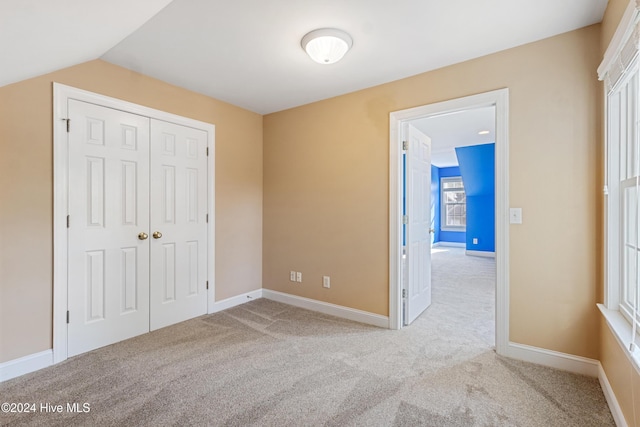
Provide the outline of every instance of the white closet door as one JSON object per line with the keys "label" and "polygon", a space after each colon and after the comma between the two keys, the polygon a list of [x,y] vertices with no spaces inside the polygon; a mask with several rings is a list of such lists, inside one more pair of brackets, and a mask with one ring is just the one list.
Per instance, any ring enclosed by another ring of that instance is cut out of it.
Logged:
{"label": "white closet door", "polygon": [[207,152],[207,133],[201,130],[152,119],[151,124],[151,226],[151,255],[150,326],[153,330],[204,314],[207,309],[206,287],[207,273]]}
{"label": "white closet door", "polygon": [[70,99],[68,107],[70,120],[69,149],[68,309],[69,313],[68,336],[68,355],[71,356],[144,333],[149,331],[149,240],[139,240],[139,232],[149,233],[149,118]]}

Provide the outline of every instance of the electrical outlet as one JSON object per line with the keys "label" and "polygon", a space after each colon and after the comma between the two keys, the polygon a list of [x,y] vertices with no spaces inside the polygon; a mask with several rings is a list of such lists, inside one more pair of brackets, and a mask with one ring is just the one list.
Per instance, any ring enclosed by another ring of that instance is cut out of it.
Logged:
{"label": "electrical outlet", "polygon": [[297,272],[296,275],[296,281],[302,283],[302,272]]}
{"label": "electrical outlet", "polygon": [[290,271],[290,280],[291,282],[295,282],[296,280],[296,272],[294,271]]}
{"label": "electrical outlet", "polygon": [[478,238],[473,238],[473,244],[476,245],[478,244]]}
{"label": "electrical outlet", "polygon": [[323,276],[323,287],[326,288],[330,288],[330,277],[328,276]]}

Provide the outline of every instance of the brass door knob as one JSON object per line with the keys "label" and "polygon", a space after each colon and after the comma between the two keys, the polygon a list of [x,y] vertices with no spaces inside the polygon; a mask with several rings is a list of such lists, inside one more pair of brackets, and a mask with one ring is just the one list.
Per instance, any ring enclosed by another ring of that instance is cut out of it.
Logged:
{"label": "brass door knob", "polygon": [[158,231],[157,231],[152,234],[152,235],[154,239],[158,239],[162,237],[162,233]]}
{"label": "brass door knob", "polygon": [[148,238],[148,234],[144,232],[142,232],[138,234],[138,239],[141,240],[146,240]]}

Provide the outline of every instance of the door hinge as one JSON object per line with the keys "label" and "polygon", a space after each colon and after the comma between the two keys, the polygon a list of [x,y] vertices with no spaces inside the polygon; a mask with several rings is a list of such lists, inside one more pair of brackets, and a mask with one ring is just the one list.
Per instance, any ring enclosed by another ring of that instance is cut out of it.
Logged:
{"label": "door hinge", "polygon": [[210,222],[209,221],[209,214],[206,214],[206,223]]}
{"label": "door hinge", "polygon": [[66,316],[66,323],[69,324],[70,314],[70,313],[67,309]]}
{"label": "door hinge", "polygon": [[406,298],[406,289],[402,289],[402,298]]}
{"label": "door hinge", "polygon": [[408,149],[408,141],[403,141],[402,143],[402,147],[403,151],[407,151]]}
{"label": "door hinge", "polygon": [[66,121],[66,132],[69,133],[70,131],[70,119],[68,118],[64,119],[61,119]]}
{"label": "door hinge", "polygon": [[209,156],[209,147],[206,147],[206,156]]}
{"label": "door hinge", "polygon": [[67,215],[66,220],[66,225],[68,229],[70,226],[70,217],[71,216]]}
{"label": "door hinge", "polygon": [[206,281],[206,288],[208,291],[209,287],[209,283],[210,282]]}
{"label": "door hinge", "polygon": [[404,224],[408,224],[409,220],[409,219],[408,215],[403,215],[402,219],[402,223]]}

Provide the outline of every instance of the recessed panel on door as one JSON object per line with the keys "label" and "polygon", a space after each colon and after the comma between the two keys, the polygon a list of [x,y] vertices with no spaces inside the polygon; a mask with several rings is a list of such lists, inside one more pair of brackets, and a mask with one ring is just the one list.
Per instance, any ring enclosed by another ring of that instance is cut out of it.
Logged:
{"label": "recessed panel on door", "polygon": [[176,202],[176,167],[172,165],[161,165],[161,194],[162,200],[161,204],[162,214],[161,219],[164,224],[175,224]]}
{"label": "recessed panel on door", "polygon": [[87,156],[86,158],[87,208],[87,225],[91,227],[104,227],[105,207],[105,165],[104,158]]}
{"label": "recessed panel on door", "polygon": [[[121,284],[122,286],[121,292],[122,298],[121,313],[126,313],[136,311],[138,307],[138,269],[140,268],[138,265],[138,251],[137,247],[131,247],[127,248],[122,248],[122,265],[121,267],[123,272]],[[142,266],[142,268],[146,268],[148,266]]]}
{"label": "recessed panel on door", "polygon": [[159,266],[161,270],[161,275],[163,295],[162,303],[165,304],[175,301],[176,297],[176,258],[175,243],[166,243],[161,245],[162,260],[162,264]]}
{"label": "recessed panel on door", "polygon": [[137,163],[130,161],[121,161],[122,183],[122,211],[122,224],[134,226],[137,225],[138,202],[137,197],[138,180],[137,167]]}
{"label": "recessed panel on door", "polygon": [[96,251],[87,251],[85,268],[86,274],[85,284],[86,302],[85,312],[86,322],[92,322],[104,319],[105,307],[105,254],[104,250],[98,250]]}

